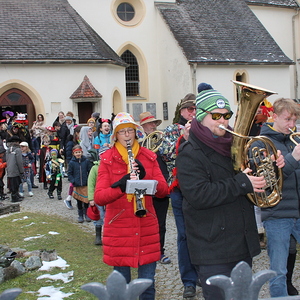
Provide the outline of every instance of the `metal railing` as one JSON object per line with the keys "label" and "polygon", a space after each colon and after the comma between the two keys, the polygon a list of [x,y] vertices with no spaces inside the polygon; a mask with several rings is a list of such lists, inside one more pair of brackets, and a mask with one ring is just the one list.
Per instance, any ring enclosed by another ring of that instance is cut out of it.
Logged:
{"label": "metal railing", "polygon": [[[276,275],[275,271],[265,270],[252,274],[252,270],[246,262],[239,262],[231,273],[231,277],[220,275],[210,277],[206,283],[217,286],[223,290],[225,294],[225,300],[258,300],[260,289],[267,281]],[[106,286],[100,283],[94,282],[81,286],[82,289],[96,296],[100,300],[136,300],[151,284],[153,280],[147,279],[136,279],[127,284],[125,279],[118,271],[113,271],[109,276],[106,283]],[[23,290],[15,288],[4,291],[0,296],[0,300],[14,300]],[[300,296],[289,296],[285,297],[276,298],[281,300],[288,299],[300,300]],[[268,298],[269,300],[275,298]]]}

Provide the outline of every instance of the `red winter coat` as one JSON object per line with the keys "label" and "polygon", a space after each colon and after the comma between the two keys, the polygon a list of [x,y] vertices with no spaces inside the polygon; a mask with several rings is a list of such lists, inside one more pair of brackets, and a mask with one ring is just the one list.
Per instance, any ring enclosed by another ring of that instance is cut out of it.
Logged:
{"label": "red winter coat", "polygon": [[[127,198],[127,194],[122,192],[120,188],[111,188],[112,184],[119,180],[128,173],[127,165],[123,160],[117,149],[114,147],[101,155],[101,163],[98,172],[98,177],[94,197],[94,202],[101,206],[106,205],[106,211],[104,223],[103,240],[103,261],[107,264],[113,266],[127,266],[136,268],[140,265],[148,264],[160,260],[160,255],[159,229],[157,219],[151,196],[145,196],[145,207],[147,211],[146,217],[141,218],[134,215],[133,202],[129,202]],[[158,181],[156,197],[161,198],[165,197],[168,192],[168,186],[162,174],[156,159],[156,154],[145,148],[141,147],[136,158],[142,163],[146,171],[146,175],[144,179],[154,179]]]}

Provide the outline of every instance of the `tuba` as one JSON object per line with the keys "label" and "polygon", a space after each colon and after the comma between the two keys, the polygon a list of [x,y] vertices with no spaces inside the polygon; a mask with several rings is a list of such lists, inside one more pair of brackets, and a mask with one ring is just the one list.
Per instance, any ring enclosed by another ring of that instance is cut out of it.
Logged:
{"label": "tuba", "polygon": [[146,148],[154,152],[157,152],[163,141],[164,132],[160,131],[157,130],[155,131],[144,137],[144,138],[141,143],[141,146]]}
{"label": "tuba", "polygon": [[[249,168],[253,170],[251,175],[258,176],[264,176],[266,181],[265,191],[261,193],[249,193],[247,196],[256,206],[264,208],[277,205],[281,199],[283,179],[282,170],[278,168],[271,158],[272,153],[277,160],[277,150],[273,143],[269,138],[262,136],[250,137],[248,135],[252,126],[256,112],[263,100],[267,97],[276,93],[271,91],[238,81],[231,81],[236,85],[238,93],[238,105],[237,114],[234,126],[234,132],[221,125],[219,127],[233,134],[233,140],[231,149],[232,157],[234,164],[234,168],[236,172]],[[252,147],[253,142],[258,141],[263,143],[265,147]],[[249,158],[249,150],[251,154]]]}

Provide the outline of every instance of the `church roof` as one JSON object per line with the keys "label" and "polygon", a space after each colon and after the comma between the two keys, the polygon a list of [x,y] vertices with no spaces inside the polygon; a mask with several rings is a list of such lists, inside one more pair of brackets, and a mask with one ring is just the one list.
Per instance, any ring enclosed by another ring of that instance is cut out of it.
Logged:
{"label": "church roof", "polygon": [[126,66],[124,62],[104,41],[84,20],[71,6],[67,0],[1,0],[0,21],[0,63],[47,63],[51,62],[94,63],[108,63]]}
{"label": "church roof", "polygon": [[288,58],[254,14],[248,6],[245,1],[235,0],[183,0],[168,4],[161,2],[156,4],[157,7],[189,62],[200,64],[245,64],[258,65],[265,64],[273,65],[284,64],[288,65],[293,64],[292,60]]}
{"label": "church roof", "polygon": [[83,80],[79,87],[76,90],[70,97],[72,99],[91,98],[101,98],[102,96],[95,88],[90,81],[88,77],[88,76],[85,75]]}
{"label": "church roof", "polygon": [[299,7],[297,3],[297,1],[291,0],[245,0],[245,2],[249,5],[267,6],[275,6],[289,8],[295,8]]}

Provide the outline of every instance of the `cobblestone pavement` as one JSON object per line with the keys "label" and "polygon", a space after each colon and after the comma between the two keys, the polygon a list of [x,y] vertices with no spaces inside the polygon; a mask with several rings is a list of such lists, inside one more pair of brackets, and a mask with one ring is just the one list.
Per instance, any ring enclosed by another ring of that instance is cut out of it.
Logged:
{"label": "cobblestone pavement", "polygon": [[[183,287],[180,277],[177,259],[176,232],[176,228],[173,214],[170,207],[168,214],[167,223],[166,244],[165,242],[166,253],[172,260],[171,264],[164,265],[160,263],[157,264],[156,279],[156,288],[157,292],[156,297],[157,300],[173,300],[182,299]],[[21,203],[21,211],[39,211],[48,214],[56,214],[68,219],[72,222],[77,223],[77,210],[68,210],[65,206],[63,201],[58,201],[55,193],[54,192],[55,199],[51,200],[47,197],[47,192],[43,189],[42,184],[38,184],[36,179],[36,184],[40,187],[37,189],[33,189],[34,195],[33,197],[28,197],[26,192],[24,192],[25,198]],[[260,255],[254,258],[253,268],[253,272],[256,273],[259,271],[268,269],[269,265],[266,250],[263,250]],[[299,290],[300,284],[300,277],[299,268],[296,263],[293,282],[296,288]],[[88,223],[79,224],[83,229],[94,234],[94,227],[92,222]],[[260,295],[261,299],[270,297],[267,284],[265,284],[261,290]],[[63,180],[63,191],[62,195],[65,200],[69,184],[65,177]],[[193,299],[203,299],[201,288],[197,287],[197,296]],[[73,200],[73,206],[77,203]],[[27,187],[25,187],[25,191],[27,191]]]}

